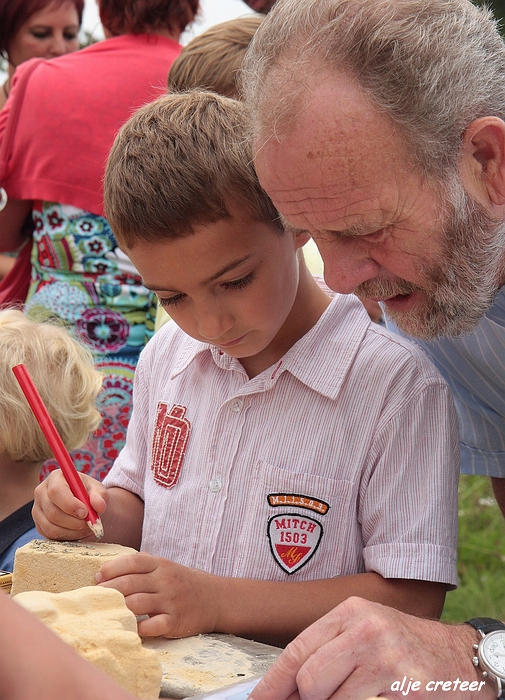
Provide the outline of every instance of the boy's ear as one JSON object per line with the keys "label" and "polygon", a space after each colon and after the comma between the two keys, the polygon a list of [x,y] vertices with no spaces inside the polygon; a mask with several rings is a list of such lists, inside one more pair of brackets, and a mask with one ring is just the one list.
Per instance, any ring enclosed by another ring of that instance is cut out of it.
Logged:
{"label": "boy's ear", "polygon": [[302,247],[309,241],[311,237],[309,233],[304,231],[303,232],[299,232],[293,233],[295,240],[296,248],[298,249]]}
{"label": "boy's ear", "polygon": [[503,216],[505,209],[505,122],[498,117],[484,117],[473,121],[469,126],[464,134],[460,170],[462,182],[468,194],[476,200],[488,210],[492,217]]}

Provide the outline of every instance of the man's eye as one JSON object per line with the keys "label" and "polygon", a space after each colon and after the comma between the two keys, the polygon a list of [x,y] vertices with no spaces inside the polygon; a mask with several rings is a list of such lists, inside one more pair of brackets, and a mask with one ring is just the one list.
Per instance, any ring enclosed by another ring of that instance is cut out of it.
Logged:
{"label": "man's eye", "polygon": [[381,242],[387,238],[388,234],[388,230],[389,229],[385,228],[373,233],[363,235],[363,239],[364,239],[370,242],[377,243]]}

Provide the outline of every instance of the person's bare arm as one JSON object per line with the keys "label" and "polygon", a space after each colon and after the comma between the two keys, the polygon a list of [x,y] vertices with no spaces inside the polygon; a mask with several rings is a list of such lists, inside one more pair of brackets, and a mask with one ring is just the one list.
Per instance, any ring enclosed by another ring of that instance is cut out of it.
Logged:
{"label": "person's bare arm", "polygon": [[[404,614],[391,608],[357,598],[350,598],[301,633],[283,652],[251,694],[249,700],[362,700],[374,696],[391,699],[405,698],[401,691],[392,691],[391,686],[405,677],[420,682],[419,691],[407,694],[419,700],[428,700],[447,695],[453,700],[491,700],[497,697],[496,687],[471,663],[474,652],[472,645],[480,639],[478,633],[467,625],[453,626]],[[447,693],[433,692],[432,680],[468,681],[467,689],[462,691],[459,686]]]}
{"label": "person's bare arm", "polygon": [[[38,531],[49,539],[62,540],[81,540],[92,541],[97,540],[86,523],[87,509],[81,501],[74,497],[61,471],[56,470],[35,489],[32,514]],[[89,494],[91,504],[101,518],[105,534],[102,541],[130,546],[139,549],[141,540],[144,506],[143,501],[135,494],[124,489],[115,487],[107,489],[98,481],[88,476],[79,474]]]}
{"label": "person's bare arm", "polygon": [[505,517],[505,478],[491,477],[491,481],[494,494],[498,505],[504,517]]}
{"label": "person's bare arm", "polygon": [[20,606],[6,594],[0,592],[0,618],[2,622],[3,637],[2,650],[0,654],[0,700],[54,700],[59,699],[74,700],[136,700],[133,696],[114,682],[100,670],[81,657],[34,616]]}
{"label": "person's bare arm", "polygon": [[385,579],[374,572],[305,582],[279,582],[226,578],[219,578],[219,616],[215,631],[252,638],[279,645],[285,645],[304,629],[321,617],[338,604],[351,596],[358,596],[385,604],[415,615],[433,618],[439,618],[444,606],[446,586],[442,584],[404,579]]}
{"label": "person's bare arm", "polygon": [[31,200],[21,200],[9,199],[6,206],[0,213],[0,252],[8,252],[17,250],[27,237],[27,232],[23,229],[23,225],[31,209],[32,205]]}
{"label": "person's bare arm", "polygon": [[6,255],[0,254],[0,280],[4,278],[10,271],[14,265],[16,260],[15,257],[11,257]]}
{"label": "person's bare arm", "polygon": [[105,563],[97,577],[97,582],[120,591],[125,597],[127,605],[138,616],[149,615],[149,619],[139,622],[139,633],[144,636],[159,636],[176,637],[216,632],[236,635],[278,645],[286,644],[305,628],[347,597],[357,594],[419,615],[436,617],[440,615],[445,597],[445,585],[409,580],[385,579],[374,572],[305,582],[281,582],[224,577],[189,568],[163,558],[142,553]]}

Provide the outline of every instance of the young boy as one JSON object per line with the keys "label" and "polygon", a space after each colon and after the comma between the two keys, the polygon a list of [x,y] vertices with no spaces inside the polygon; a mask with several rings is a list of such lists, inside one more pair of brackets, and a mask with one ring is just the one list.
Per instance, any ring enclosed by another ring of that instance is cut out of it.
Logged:
{"label": "young boy", "polygon": [[16,548],[40,536],[36,530],[31,514],[34,490],[39,483],[39,475],[43,462],[53,456],[49,446],[12,371],[12,367],[21,363],[25,364],[32,377],[67,448],[73,450],[81,446],[100,422],[100,415],[96,408],[96,399],[102,384],[102,376],[94,367],[91,353],[70,336],[65,329],[50,323],[39,323],[28,319],[19,309],[0,309],[0,389],[0,570],[12,572]]}
{"label": "young boy", "polygon": [[[327,297],[306,269],[301,249],[309,236],[284,230],[277,213],[257,181],[247,143],[248,123],[243,104],[203,90],[165,97],[139,110],[121,130],[110,155],[105,181],[106,210],[119,244],[173,318],[149,341],[136,371],[133,414],[125,447],[103,485],[83,476],[94,508],[101,514],[107,540],[142,548],[142,553],[102,566],[98,582],[120,589],[134,614],[150,616],[139,623],[139,634],[176,636],[221,632],[282,644],[348,596],[358,595],[420,615],[440,616],[447,587],[456,584],[458,437],[454,409],[448,388],[421,351],[371,322],[361,303],[352,296]],[[56,539],[89,539],[84,508],[56,472],[37,489],[34,516],[42,533]]]}
{"label": "young boy", "polygon": [[[187,44],[172,65],[169,73],[168,84],[169,92],[178,92],[195,88],[210,90],[224,96],[240,99],[238,79],[243,59],[256,32],[264,19],[264,15],[257,14],[236,18],[213,26],[193,39]],[[323,266],[321,257],[315,244],[311,239],[304,249],[304,256],[309,270],[320,277]],[[378,303],[369,299],[361,300],[374,322],[382,322],[382,309]],[[167,320],[167,313],[159,306],[156,321],[157,329]]]}

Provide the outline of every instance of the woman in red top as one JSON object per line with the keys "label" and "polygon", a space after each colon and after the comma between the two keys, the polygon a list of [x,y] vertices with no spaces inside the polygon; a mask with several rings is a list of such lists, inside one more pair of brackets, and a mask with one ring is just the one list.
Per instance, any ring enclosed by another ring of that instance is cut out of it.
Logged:
{"label": "woman in red top", "polygon": [[9,0],[0,0],[0,55],[8,62],[8,77],[0,93],[0,109],[3,107],[10,91],[15,68],[25,61],[35,57],[53,58],[79,49],[78,33],[81,23],[85,0],[23,0],[16,2]]}
{"label": "woman in red top", "polygon": [[[21,0],[17,3],[10,0],[0,0],[0,55],[7,61],[8,76],[0,91],[0,110],[4,106],[9,94],[15,69],[20,63],[35,57],[53,58],[78,49],[79,47],[78,33],[81,23],[84,5],[84,0]],[[0,255],[0,280],[4,277],[12,267],[15,261],[14,256]]]}
{"label": "woman in red top", "polygon": [[[122,0],[100,0],[99,9],[107,40],[50,61],[27,61],[17,69],[7,106],[0,112],[0,145],[11,113],[19,109],[14,135],[10,138],[6,171],[1,183],[9,199],[0,216],[0,251],[15,250],[24,242],[23,221],[31,210],[34,224],[31,283],[25,311],[38,319],[58,319],[94,351],[97,367],[104,375],[104,387],[98,401],[103,421],[91,440],[73,455],[77,468],[102,480],[123,445],[130,415],[133,374],[139,353],[153,333],[156,305],[154,297],[143,285],[137,271],[117,246],[103,211],[102,181],[107,155],[119,128],[135,110],[165,92],[170,66],[180,52],[179,37],[198,12],[198,0],[141,0],[126,3]],[[45,465],[45,472],[55,467],[55,462]]]}

